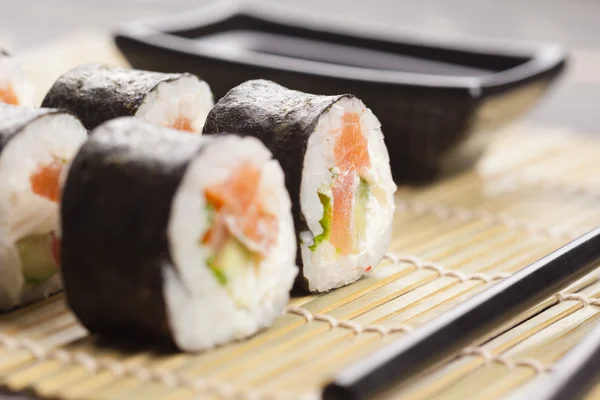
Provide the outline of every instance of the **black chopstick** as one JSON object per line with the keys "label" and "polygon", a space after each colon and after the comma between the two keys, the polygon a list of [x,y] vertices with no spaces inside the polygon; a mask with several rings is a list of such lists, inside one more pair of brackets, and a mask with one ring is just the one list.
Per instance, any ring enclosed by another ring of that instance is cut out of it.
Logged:
{"label": "black chopstick", "polygon": [[429,322],[414,332],[398,340],[360,361],[345,368],[325,388],[322,396],[326,399],[364,399],[387,389],[392,385],[400,383],[432,366],[437,361],[448,358],[489,330],[496,328],[507,322],[518,313],[525,311],[592,271],[600,264],[600,228],[597,228],[537,261],[527,267]]}
{"label": "black chopstick", "polygon": [[556,365],[552,373],[540,380],[539,384],[533,387],[534,390],[532,394],[536,400],[575,400],[582,399],[595,384],[597,384],[600,377],[600,323],[593,330],[560,361]]}

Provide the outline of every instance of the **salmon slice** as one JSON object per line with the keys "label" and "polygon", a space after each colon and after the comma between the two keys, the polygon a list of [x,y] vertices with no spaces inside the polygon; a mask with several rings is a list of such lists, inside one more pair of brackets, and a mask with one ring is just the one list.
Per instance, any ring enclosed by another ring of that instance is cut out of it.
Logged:
{"label": "salmon slice", "polygon": [[18,105],[19,103],[18,96],[17,98],[16,94],[10,84],[7,88],[0,88],[0,102],[1,102],[14,105]]}
{"label": "salmon slice", "polygon": [[354,229],[353,206],[353,193],[357,175],[351,170],[343,173],[335,180],[332,187],[333,203],[332,225],[331,229],[330,242],[343,256],[348,255],[353,250],[354,244],[353,235]]}
{"label": "salmon slice", "polygon": [[210,242],[217,251],[228,237],[223,235],[224,230],[235,236],[251,250],[256,251],[264,255],[270,246],[274,243],[278,233],[276,217],[264,209],[260,201],[258,192],[261,174],[259,169],[248,163],[238,169],[224,182],[206,188],[204,192],[207,202],[215,208],[217,214],[212,226],[203,241]]}
{"label": "salmon slice", "polygon": [[30,183],[33,193],[54,202],[58,202],[60,199],[60,188],[59,182],[61,173],[63,168],[63,164],[59,160],[55,160],[48,164],[40,167],[30,176]]}
{"label": "salmon slice", "polygon": [[190,119],[182,117],[178,117],[180,118],[177,118],[173,125],[171,127],[175,129],[192,132],[194,132],[192,125],[192,123]]}
{"label": "salmon slice", "polygon": [[333,203],[332,227],[330,239],[330,243],[343,255],[348,255],[354,248],[357,242],[354,232],[354,199],[359,176],[365,172],[371,165],[367,140],[362,131],[360,121],[361,115],[357,112],[346,112],[342,118],[343,124],[342,128],[336,132],[336,141],[334,147],[335,166],[340,170],[339,176],[335,179],[332,187]]}
{"label": "salmon slice", "polygon": [[370,157],[368,151],[368,143],[362,131],[360,120],[361,116],[358,112],[346,112],[343,117],[343,124],[342,129],[338,131],[334,148],[334,154],[336,166],[342,171],[353,170],[361,174],[370,167]]}

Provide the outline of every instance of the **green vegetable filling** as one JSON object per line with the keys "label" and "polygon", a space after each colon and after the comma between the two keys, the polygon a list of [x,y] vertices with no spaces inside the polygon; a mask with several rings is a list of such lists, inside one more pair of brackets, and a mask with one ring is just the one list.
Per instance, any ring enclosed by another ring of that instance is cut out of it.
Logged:
{"label": "green vegetable filling", "polygon": [[216,262],[216,258],[213,254],[207,261],[207,264],[210,269],[219,283],[224,286],[227,284],[227,278],[218,266],[217,266]]}
{"label": "green vegetable filling", "polygon": [[21,239],[15,244],[20,257],[22,268],[22,272],[26,282],[34,284],[39,284],[44,282],[51,278],[59,269],[53,257],[50,239],[50,235],[34,235]]}
{"label": "green vegetable filling", "polygon": [[[354,214],[356,233],[355,238],[358,240],[363,239],[366,231],[367,223],[367,207],[370,195],[370,186],[367,181],[362,178],[360,178],[359,184],[356,189],[355,198]],[[324,241],[329,239],[331,232],[333,214],[332,201],[330,197],[324,194],[319,192],[318,195],[324,210],[322,219],[319,222],[323,230],[323,232],[315,237],[313,245],[309,246],[310,251],[315,251],[318,246]]]}
{"label": "green vegetable filling", "polygon": [[246,248],[247,247],[232,235],[227,240],[222,249],[216,254],[214,254],[208,259],[207,264],[220,284],[224,286],[234,277],[244,273],[249,268],[254,264],[253,254]]}
{"label": "green vegetable filling", "polygon": [[314,244],[308,247],[311,251],[315,251],[318,246],[325,240],[329,239],[331,231],[331,227],[333,215],[333,210],[330,197],[322,193],[318,193],[318,195],[324,210],[322,219],[319,222],[323,230],[323,232],[314,238]]}

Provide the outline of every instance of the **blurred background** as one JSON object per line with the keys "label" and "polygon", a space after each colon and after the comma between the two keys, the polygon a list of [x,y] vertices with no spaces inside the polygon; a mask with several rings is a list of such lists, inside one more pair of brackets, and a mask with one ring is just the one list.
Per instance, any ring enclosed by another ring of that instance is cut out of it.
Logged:
{"label": "blurred background", "polygon": [[[547,125],[560,125],[588,134],[598,131],[600,110],[597,102],[600,98],[600,4],[600,0],[539,0],[530,2],[518,0],[375,0],[358,1],[337,0],[279,0],[278,3],[359,21],[377,22],[417,32],[438,33],[445,35],[473,35],[493,38],[557,42],[571,50],[571,62],[567,73],[549,95],[527,116],[528,120]],[[26,51],[91,29],[108,32],[116,25],[133,20],[180,12],[209,3],[204,0],[0,0],[0,43],[15,52]]]}

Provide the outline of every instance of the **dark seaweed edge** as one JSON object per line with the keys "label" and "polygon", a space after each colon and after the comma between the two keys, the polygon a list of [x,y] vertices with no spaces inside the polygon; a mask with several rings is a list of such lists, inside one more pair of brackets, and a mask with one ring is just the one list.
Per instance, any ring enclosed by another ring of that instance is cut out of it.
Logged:
{"label": "dark seaweed edge", "polygon": [[[75,67],[60,76],[46,94],[42,102],[42,107],[64,108],[76,113],[86,128],[91,130],[108,121],[119,117],[134,116],[148,94],[154,91],[158,85],[164,82],[171,82],[186,77],[193,77],[203,82],[199,76],[189,73],[166,73],[118,67],[99,63],[85,63]],[[93,79],[99,80],[104,79],[103,85],[83,90],[84,82]],[[117,75],[124,75],[117,79]]]}
{"label": "dark seaweed edge", "polygon": [[[53,108],[46,108],[44,107],[38,108],[18,106],[0,103],[0,154],[6,145],[15,137],[19,134],[30,124],[43,118],[54,115],[61,114],[69,114],[81,123],[78,117],[74,113],[69,110]],[[3,113],[10,109],[14,109],[15,113],[22,112],[23,116],[18,116],[15,118],[21,118],[21,121],[17,121],[12,124],[7,123],[7,118],[11,118]],[[29,116],[24,114],[29,112]],[[3,122],[6,125],[2,126]]]}
{"label": "dark seaweed edge", "polygon": [[[176,346],[163,291],[164,283],[163,267],[167,266],[178,272],[172,257],[168,232],[173,200],[190,163],[197,157],[208,142],[200,137],[153,125],[134,117],[123,117],[104,123],[94,130],[73,161],[65,182],[61,204],[63,279],[67,303],[78,319],[89,331],[109,338],[131,336],[146,343],[158,342]],[[140,139],[154,132],[154,140],[141,149]],[[131,198],[126,196],[133,190],[150,191]],[[146,170],[148,179],[139,179],[139,172]],[[172,151],[182,150],[180,157],[172,158]],[[167,151],[162,157],[155,157],[154,151]],[[119,168],[123,164],[129,167],[124,175]],[[113,248],[113,252],[100,251],[107,246]],[[157,148],[148,153],[148,145]],[[128,131],[119,135],[118,130]],[[167,144],[165,150],[159,144]]]}

